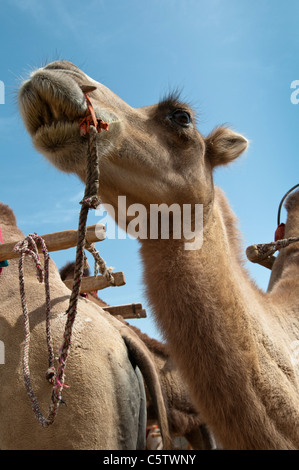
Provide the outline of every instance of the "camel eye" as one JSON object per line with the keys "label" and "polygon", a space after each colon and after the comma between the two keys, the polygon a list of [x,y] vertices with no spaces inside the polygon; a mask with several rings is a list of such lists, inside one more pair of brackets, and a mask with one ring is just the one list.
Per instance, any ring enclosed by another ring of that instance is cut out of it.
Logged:
{"label": "camel eye", "polygon": [[192,122],[190,114],[188,112],[181,110],[176,110],[170,116],[172,120],[183,127],[188,127],[191,123]]}

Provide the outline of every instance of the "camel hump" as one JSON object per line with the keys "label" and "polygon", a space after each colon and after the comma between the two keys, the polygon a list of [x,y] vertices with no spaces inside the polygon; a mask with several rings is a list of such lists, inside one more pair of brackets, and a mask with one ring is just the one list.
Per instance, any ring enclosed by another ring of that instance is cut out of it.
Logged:
{"label": "camel hump", "polygon": [[9,243],[7,242],[17,241],[23,238],[24,235],[21,230],[17,226],[17,222],[16,217],[12,209],[7,205],[1,202],[0,203],[0,226],[2,237],[3,243]]}
{"label": "camel hump", "polygon": [[288,213],[293,211],[297,209],[298,211],[299,209],[299,190],[296,191],[290,194],[286,200],[285,205],[285,209],[286,209]]}
{"label": "camel hump", "polygon": [[15,215],[11,208],[7,205],[1,202],[0,203],[0,227],[3,225],[12,226],[16,226],[17,224]]}

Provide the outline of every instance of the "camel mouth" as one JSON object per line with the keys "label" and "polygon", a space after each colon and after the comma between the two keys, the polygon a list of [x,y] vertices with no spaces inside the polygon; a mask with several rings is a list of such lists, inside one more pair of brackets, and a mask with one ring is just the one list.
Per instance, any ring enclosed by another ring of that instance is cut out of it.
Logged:
{"label": "camel mouth", "polygon": [[27,116],[24,120],[27,128],[34,139],[40,135],[46,133],[55,134],[55,132],[59,132],[64,128],[66,130],[79,132],[79,119],[84,116],[84,112],[81,112],[68,104],[67,107],[65,101],[61,100],[62,101],[57,100],[53,103],[54,100],[50,103],[46,100],[39,102],[40,96],[38,96],[35,102],[34,110],[26,109]]}
{"label": "camel mouth", "polygon": [[31,136],[34,137],[36,133],[43,129],[54,129],[62,123],[65,125],[71,125],[79,120],[84,114],[87,108],[84,94],[75,80],[68,76],[66,81],[62,75],[56,74],[52,71],[40,70],[35,73],[30,79],[23,83],[19,93],[19,103],[20,111],[27,129]]}
{"label": "camel mouth", "polygon": [[[79,126],[79,120],[85,115],[87,108],[86,98],[83,89],[87,87],[96,89],[94,81],[91,83],[89,78],[81,71],[71,64],[65,63],[61,67],[60,63],[53,63],[32,73],[29,79],[22,84],[19,93],[19,107],[22,118],[27,129],[33,140],[34,145],[39,149],[54,152],[58,149],[76,142],[86,140],[81,136]],[[97,118],[109,122],[114,119],[95,106],[95,113]]]}

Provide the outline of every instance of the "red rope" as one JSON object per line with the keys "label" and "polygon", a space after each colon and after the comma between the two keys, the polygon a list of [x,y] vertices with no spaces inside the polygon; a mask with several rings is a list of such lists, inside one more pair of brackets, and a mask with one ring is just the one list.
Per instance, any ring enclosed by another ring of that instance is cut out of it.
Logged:
{"label": "red rope", "polygon": [[90,125],[93,125],[97,130],[99,133],[103,129],[107,131],[109,126],[109,124],[101,120],[96,118],[95,112],[90,99],[86,93],[85,92],[85,96],[87,101],[87,110],[85,116],[81,119],[79,121],[80,132],[82,136],[84,136],[90,132]]}

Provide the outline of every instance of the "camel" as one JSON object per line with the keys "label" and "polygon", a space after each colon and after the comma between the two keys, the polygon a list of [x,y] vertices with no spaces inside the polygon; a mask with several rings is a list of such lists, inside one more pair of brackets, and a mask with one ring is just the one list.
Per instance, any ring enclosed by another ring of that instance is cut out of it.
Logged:
{"label": "camel", "polygon": [[[78,303],[78,310],[72,336],[72,345],[66,369],[66,383],[70,387],[64,391],[63,398],[67,406],[60,404],[54,424],[42,428],[35,417],[25,389],[22,365],[22,354],[24,338],[24,330],[18,283],[18,259],[12,259],[0,275],[0,337],[5,347],[5,363],[0,366],[0,449],[5,450],[126,450],[145,449],[146,425],[147,421],[145,383],[149,389],[162,429],[164,447],[171,448],[166,411],[159,378],[149,352],[133,331],[94,304],[81,297]],[[28,256],[25,261],[25,288],[31,328],[30,362],[31,380],[45,418],[50,404],[52,387],[45,377],[47,366],[47,351],[45,325],[45,297],[44,286],[37,281],[35,267]],[[62,342],[70,291],[62,282],[55,263],[50,259],[51,322],[55,354],[59,355],[58,349]],[[14,214],[8,206],[0,203],[0,224],[5,242],[22,240],[25,236],[17,227]]]}
{"label": "camel", "polygon": [[[108,132],[103,131],[97,135],[100,175],[100,195],[102,202],[113,206],[117,215],[119,195],[126,196],[128,208],[137,203],[146,208],[148,215],[152,204],[190,205],[194,227],[197,203],[203,208],[203,244],[195,249],[186,249],[186,238],[170,237],[176,226],[170,222],[170,235],[167,240],[161,236],[161,229],[158,238],[139,237],[147,296],[160,329],[166,340],[172,357],[188,384],[192,398],[204,421],[224,449],[286,449],[299,449],[299,366],[293,355],[293,348],[299,339],[298,297],[299,289],[299,252],[298,243],[281,250],[275,263],[284,262],[279,275],[269,292],[264,292],[253,282],[244,266],[236,219],[224,194],[213,182],[213,169],[220,165],[228,165],[246,150],[248,143],[247,138],[224,126],[217,127],[204,137],[197,128],[193,110],[175,94],[171,94],[156,105],[132,108],[105,86],[89,77],[69,61],[56,61],[34,71],[21,87],[19,94],[20,112],[35,147],[59,170],[74,173],[84,182],[87,163],[87,139],[78,131],[78,121],[86,112],[86,101],[81,86],[87,89],[97,117],[109,124]],[[289,196],[287,207],[286,237],[298,236],[299,218],[299,193]],[[126,212],[126,225],[133,219]]]}
{"label": "camel", "polygon": [[[210,450],[216,447],[214,440],[203,422],[201,417],[191,401],[189,392],[187,386],[174,362],[172,361],[166,344],[151,337],[144,333],[138,328],[123,320],[120,316],[115,316],[121,321],[134,331],[143,342],[151,354],[154,363],[158,371],[162,390],[165,401],[170,434],[172,441],[172,446],[174,449],[176,437],[185,437],[191,446],[193,450]],[[145,384],[147,403],[147,427],[156,426],[158,422],[158,418],[155,407],[147,390],[146,383]],[[62,280],[74,278],[75,262],[68,262],[60,268],[59,272]],[[100,298],[96,292],[90,292],[81,295],[103,308],[109,305]],[[84,268],[84,276],[90,276],[90,271],[89,266]]]}

